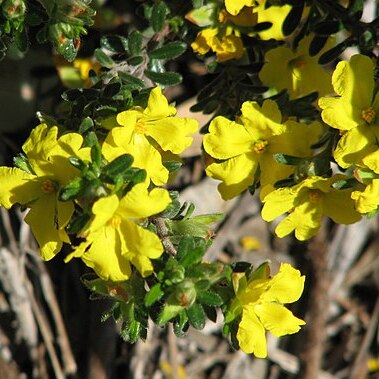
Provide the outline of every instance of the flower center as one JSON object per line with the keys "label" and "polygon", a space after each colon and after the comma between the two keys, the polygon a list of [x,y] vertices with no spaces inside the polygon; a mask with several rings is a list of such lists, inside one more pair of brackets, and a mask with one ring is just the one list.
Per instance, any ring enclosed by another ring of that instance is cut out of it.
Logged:
{"label": "flower center", "polygon": [[139,134],[145,134],[146,132],[145,124],[141,121],[138,121],[135,125],[134,127],[134,131]]}
{"label": "flower center", "polygon": [[117,215],[114,215],[110,221],[110,225],[115,229],[118,228],[121,223],[121,217]]}
{"label": "flower center", "polygon": [[375,110],[371,107],[368,108],[362,111],[361,115],[364,120],[369,124],[371,124],[374,120],[376,116],[376,114]]}
{"label": "flower center", "polygon": [[50,180],[46,180],[42,183],[41,187],[42,191],[47,194],[49,194],[55,192],[56,188],[54,183]]}
{"label": "flower center", "polygon": [[268,141],[264,140],[258,140],[258,141],[254,143],[254,150],[257,154],[261,154],[265,152],[266,150],[266,146],[268,145]]}
{"label": "flower center", "polygon": [[318,203],[321,199],[322,195],[321,191],[317,190],[310,190],[309,195],[309,201],[314,204]]}
{"label": "flower center", "polygon": [[300,69],[304,68],[307,64],[305,57],[302,55],[299,56],[289,61],[289,67],[293,69]]}

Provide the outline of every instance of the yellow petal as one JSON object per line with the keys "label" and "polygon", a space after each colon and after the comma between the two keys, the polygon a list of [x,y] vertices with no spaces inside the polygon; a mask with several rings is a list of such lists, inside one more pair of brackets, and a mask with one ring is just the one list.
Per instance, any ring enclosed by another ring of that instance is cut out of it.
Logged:
{"label": "yellow petal", "polygon": [[129,261],[136,267],[143,277],[150,275],[153,271],[153,266],[149,258],[155,259],[160,257],[164,250],[161,242],[159,238],[156,234],[137,225],[131,221],[123,220],[119,228],[122,248],[122,256]]}
{"label": "yellow petal", "polygon": [[256,158],[256,154],[252,153],[247,154],[243,154],[219,163],[213,163],[207,166],[206,171],[207,175],[216,179],[221,180],[224,182],[219,185],[219,190],[224,200],[227,200],[233,198],[253,184],[254,178],[258,165]]}
{"label": "yellow petal", "polygon": [[350,189],[341,190],[331,189],[323,198],[323,214],[331,218],[335,223],[342,224],[351,224],[357,222],[361,219],[361,216],[355,209],[353,200],[351,198],[352,190]]}
{"label": "yellow petal", "polygon": [[264,204],[261,214],[263,219],[269,222],[287,212],[291,209],[294,208],[297,194],[298,187],[297,186],[290,188],[288,187],[284,188],[280,188],[272,192],[265,196],[263,200]]}
{"label": "yellow petal", "polygon": [[305,325],[304,321],[294,316],[289,310],[282,306],[278,304],[272,303],[266,303],[262,304],[259,304],[254,307],[254,309],[260,321],[263,325],[265,329],[269,330],[274,336],[279,337],[284,335],[291,334],[295,333],[299,331],[301,325]]}
{"label": "yellow petal", "polygon": [[320,226],[322,215],[322,207],[317,204],[313,204],[309,202],[304,202],[299,205],[297,205],[293,212],[292,212],[283,220],[279,223],[275,230],[276,235],[281,238],[289,234],[293,231],[295,231],[295,236],[298,240],[303,241],[308,239],[314,236],[318,231]]}
{"label": "yellow petal", "polygon": [[357,191],[352,192],[351,197],[355,202],[355,206],[358,212],[365,214],[377,210],[379,203],[379,179],[374,179],[365,189],[363,192]]}
{"label": "yellow petal", "polygon": [[249,354],[252,353],[259,358],[265,358],[267,355],[267,345],[264,327],[256,315],[254,311],[254,306],[245,306],[243,309],[242,318],[238,328],[237,337],[240,347],[242,351]]}
{"label": "yellow petal", "polygon": [[229,120],[221,116],[219,116],[212,120],[209,129],[209,133],[204,136],[203,142],[205,151],[214,158],[219,159],[226,159],[237,156],[247,152],[251,151],[252,147],[251,146],[253,142],[251,135],[246,130],[244,126],[235,122]]}
{"label": "yellow petal", "polygon": [[298,300],[303,292],[304,286],[305,277],[301,275],[300,271],[295,269],[291,265],[286,263],[282,263],[280,267],[279,272],[271,278],[269,285],[269,289],[262,295],[261,300],[268,302],[277,302],[283,304],[292,303]]}
{"label": "yellow petal", "polygon": [[83,246],[79,245],[78,251],[75,256],[80,256],[84,263],[95,271],[99,277],[105,280],[110,280],[115,282],[128,280],[131,274],[131,268],[128,260],[121,253],[121,245],[116,228],[111,226],[107,226],[94,233],[89,235],[87,239],[91,244],[88,248],[88,243],[83,243]]}
{"label": "yellow petal", "polygon": [[24,220],[30,225],[33,234],[37,241],[39,246],[40,246],[42,259],[49,260],[53,258],[60,250],[62,246],[62,242],[56,223],[57,218],[56,199],[55,194],[50,194],[41,197],[32,204],[30,210]]}
{"label": "yellow petal", "polygon": [[146,134],[152,137],[160,146],[164,151],[168,150],[176,154],[181,153],[192,144],[194,138],[187,136],[196,132],[198,128],[198,123],[196,120],[188,118],[168,117],[146,124]]}
{"label": "yellow petal", "polygon": [[345,101],[351,104],[360,111],[366,109],[371,105],[374,87],[374,66],[372,61],[368,56],[358,54],[353,56],[352,56],[349,62],[345,61],[339,62],[333,74],[332,79],[333,86],[337,94],[341,95]]}
{"label": "yellow petal", "polygon": [[112,195],[107,197],[101,198],[94,203],[92,209],[93,216],[89,224],[86,228],[86,233],[92,233],[104,227],[112,218],[115,214],[119,206],[119,200],[117,195]]}
{"label": "yellow petal", "polygon": [[35,175],[29,174],[20,169],[16,168],[0,167],[0,205],[6,208],[10,208],[13,204],[18,203],[24,205],[26,205],[30,202],[44,195],[41,188],[42,182]]}
{"label": "yellow petal", "polygon": [[156,214],[164,210],[171,202],[171,198],[170,198],[167,190],[159,188],[155,188],[149,192],[143,182],[134,186],[120,201],[120,205],[117,213],[126,218],[145,218]]}
{"label": "yellow petal", "polygon": [[375,151],[367,155],[363,158],[363,163],[369,168],[376,173],[379,174],[379,150],[375,150]]}
{"label": "yellow petal", "polygon": [[258,103],[248,101],[243,103],[241,109],[242,115],[240,118],[247,131],[250,133],[254,142],[258,139],[270,140],[271,136],[283,133],[285,130],[285,126],[281,124],[282,116],[277,104],[271,100],[265,100],[261,108]]}
{"label": "yellow petal", "polygon": [[144,112],[144,114],[150,118],[159,119],[165,118],[170,116],[174,116],[176,113],[176,109],[168,104],[167,98],[163,95],[160,87],[155,87],[150,93],[147,106]]}
{"label": "yellow petal", "polygon": [[235,16],[236,15],[241,11],[244,6],[250,7],[254,5],[256,1],[254,0],[225,0],[225,7],[227,11],[231,14]]}
{"label": "yellow petal", "polygon": [[337,146],[334,152],[334,157],[339,165],[344,168],[347,168],[353,164],[361,165],[364,157],[377,150],[375,134],[373,132],[372,128],[363,125],[352,129],[343,134],[337,145]]}

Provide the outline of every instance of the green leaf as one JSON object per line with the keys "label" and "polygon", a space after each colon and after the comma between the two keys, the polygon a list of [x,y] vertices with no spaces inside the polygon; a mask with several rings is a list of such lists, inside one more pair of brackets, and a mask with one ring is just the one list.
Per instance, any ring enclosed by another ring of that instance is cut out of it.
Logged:
{"label": "green leaf", "polygon": [[83,134],[87,132],[89,129],[93,128],[94,124],[93,120],[89,117],[85,117],[81,122],[79,128],[79,133]]}
{"label": "green leaf", "polygon": [[165,22],[165,18],[169,11],[167,6],[163,1],[159,1],[154,4],[152,9],[151,22],[152,27],[155,33],[161,31]]}
{"label": "green leaf", "polygon": [[302,1],[298,6],[294,6],[290,11],[284,21],[282,27],[283,34],[286,36],[290,35],[298,26],[300,23],[303,12],[304,7],[304,3]]}
{"label": "green leaf", "polygon": [[128,47],[128,41],[126,38],[119,35],[110,35],[106,36],[102,36],[100,40],[100,46],[114,53],[119,53],[127,51]]}
{"label": "green leaf", "polygon": [[70,224],[68,226],[68,233],[73,235],[77,234],[83,229],[90,219],[91,217],[89,214],[85,213],[75,218],[70,220]]}
{"label": "green leaf", "polygon": [[115,63],[111,57],[107,55],[104,51],[99,48],[97,48],[96,50],[95,48],[94,56],[97,61],[103,66],[107,68],[111,68]]}
{"label": "green leaf", "polygon": [[178,73],[174,72],[170,72],[160,73],[148,70],[145,70],[145,75],[154,82],[157,83],[167,86],[177,85],[178,84],[182,82],[182,76]]}
{"label": "green leaf", "polygon": [[150,306],[162,298],[164,294],[164,292],[161,287],[161,285],[162,284],[158,283],[154,285],[146,295],[144,301],[146,306],[148,307]]}
{"label": "green leaf", "polygon": [[103,97],[107,98],[111,98],[119,93],[121,89],[121,83],[117,82],[113,82],[115,83],[111,83],[105,86],[103,90]]}
{"label": "green leaf", "polygon": [[197,293],[197,300],[201,303],[210,306],[220,306],[224,303],[222,298],[217,293],[210,291],[202,291]]}
{"label": "green leaf", "polygon": [[327,35],[326,37],[322,36],[315,36],[312,40],[309,47],[309,52],[310,56],[314,56],[318,54],[322,49],[325,45],[328,40],[329,37]]}
{"label": "green leaf", "polygon": [[92,163],[98,167],[102,166],[101,165],[102,159],[102,154],[100,145],[97,143],[95,143],[91,148],[91,157]]}
{"label": "green leaf", "polygon": [[188,315],[189,322],[194,328],[200,330],[204,328],[206,319],[205,313],[203,307],[198,303],[194,303],[190,308],[186,309],[187,317]]}
{"label": "green leaf", "polygon": [[58,199],[61,201],[67,201],[72,200],[80,196],[80,194],[84,192],[83,183],[83,179],[80,177],[76,177],[70,181],[63,187],[60,190],[58,194]]}
{"label": "green leaf", "polygon": [[186,268],[200,262],[205,252],[208,245],[206,241],[202,238],[190,237],[183,237],[180,242],[177,249],[177,257],[178,261],[182,266]]}
{"label": "green leaf", "polygon": [[165,161],[167,162],[163,162],[163,166],[166,167],[166,168],[170,173],[174,173],[178,171],[181,167],[182,166],[182,162],[178,161]]}
{"label": "green leaf", "polygon": [[322,65],[326,64],[338,58],[350,44],[346,41],[342,42],[331,49],[322,54],[317,62]]}
{"label": "green leaf", "polygon": [[26,52],[28,48],[28,37],[27,33],[26,28],[21,29],[23,30],[17,30],[15,34],[15,43],[17,47],[20,52]]}
{"label": "green leaf", "polygon": [[137,66],[141,64],[144,60],[145,59],[141,56],[139,55],[128,59],[128,64],[132,66]]}
{"label": "green leaf", "polygon": [[145,82],[142,80],[133,76],[123,72],[119,72],[118,74],[120,78],[125,85],[127,85],[130,90],[139,90],[145,88],[146,86]]}
{"label": "green leaf", "polygon": [[188,317],[185,311],[184,310],[180,312],[173,325],[174,327],[174,332],[177,337],[183,337],[185,334],[186,330],[187,330],[189,325],[188,322]]}
{"label": "green leaf", "polygon": [[340,21],[329,20],[318,23],[314,26],[313,31],[316,35],[327,37],[338,32],[341,28],[341,26],[342,26]]}
{"label": "green leaf", "polygon": [[56,47],[58,52],[63,55],[63,56],[68,62],[72,62],[75,58],[77,53],[74,43],[72,39],[67,39],[61,46],[60,44],[58,48],[56,42],[55,47]]}
{"label": "green leaf", "polygon": [[138,55],[140,53],[142,46],[143,37],[141,33],[140,32],[136,30],[129,34],[128,41],[129,54],[132,56]]}
{"label": "green leaf", "polygon": [[273,155],[275,160],[279,163],[286,165],[290,165],[295,166],[304,162],[305,159],[303,158],[297,157],[279,153]]}
{"label": "green leaf", "polygon": [[173,59],[183,54],[186,50],[187,46],[184,42],[178,41],[174,42],[168,43],[162,47],[158,48],[154,50],[149,53],[149,57],[155,59],[165,59],[163,60]]}
{"label": "green leaf", "polygon": [[103,173],[109,177],[114,178],[118,176],[123,176],[132,164],[134,159],[130,154],[124,154],[120,156],[119,156],[109,163],[103,168]]}

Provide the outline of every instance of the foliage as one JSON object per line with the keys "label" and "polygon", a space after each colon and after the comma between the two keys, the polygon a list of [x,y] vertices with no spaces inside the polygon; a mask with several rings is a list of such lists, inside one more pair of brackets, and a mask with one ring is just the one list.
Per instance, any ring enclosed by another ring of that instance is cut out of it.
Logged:
{"label": "foliage", "polygon": [[[204,255],[212,243],[214,222],[220,221],[221,215],[193,215],[194,205],[181,203],[177,192],[166,189],[181,164],[180,155],[190,146],[198,126],[194,119],[177,117],[175,105],[169,103],[161,89],[182,83],[183,77],[177,62],[188,60],[202,64],[208,71],[210,79],[197,95],[197,102],[191,110],[212,115],[211,123],[202,126],[206,174],[220,181],[219,190],[224,199],[230,199],[249,189],[252,193],[259,187],[263,220],[270,221],[284,215],[274,232],[280,237],[293,233],[300,240],[307,240],[317,233],[324,215],[339,223],[354,223],[365,215],[372,217],[378,211],[379,151],[377,76],[377,17],[369,22],[361,20],[364,1],[294,0],[227,1],[215,0],[129,2],[135,18],[132,26],[119,33],[116,23],[101,27],[110,11],[107,6],[82,0],[3,1],[1,5],[0,56],[20,57],[37,43],[51,42],[57,54],[72,63],[58,68],[62,82],[67,88],[54,116],[38,113],[41,124],[32,131],[15,163],[15,168],[0,167],[0,205],[7,208],[17,204],[30,209],[26,218],[41,249],[42,259],[49,260],[60,252],[64,243],[71,249],[64,261],[79,258],[94,271],[93,276],[83,278],[84,284],[93,292],[112,299],[114,305],[104,318],[112,317],[121,322],[121,337],[131,342],[146,338],[149,318],[162,327],[172,322],[177,336],[184,335],[189,326],[202,330],[207,319],[215,321],[219,310],[225,315],[224,333],[229,336],[234,347],[261,357],[266,357],[265,329],[277,336],[296,333],[304,323],[282,306],[298,300],[303,290],[304,277],[288,264],[283,264],[278,274],[270,276],[268,265],[230,264],[203,261]],[[94,45],[79,42],[93,28],[100,28],[100,36]],[[354,46],[360,51],[349,60],[342,59],[345,49]]]}

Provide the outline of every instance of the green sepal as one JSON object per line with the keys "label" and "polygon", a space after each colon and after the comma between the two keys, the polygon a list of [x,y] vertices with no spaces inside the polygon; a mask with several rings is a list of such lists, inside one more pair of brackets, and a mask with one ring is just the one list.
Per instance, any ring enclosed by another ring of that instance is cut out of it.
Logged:
{"label": "green sepal", "polygon": [[180,312],[184,310],[184,307],[180,305],[174,304],[165,304],[162,309],[161,313],[159,314],[157,322],[159,326],[163,326],[164,325],[170,320],[177,316]]}
{"label": "green sepal", "polygon": [[31,167],[27,157],[24,154],[20,153],[15,157],[14,156],[13,161],[15,165],[15,166],[27,173],[32,174],[34,174],[32,167]]}

